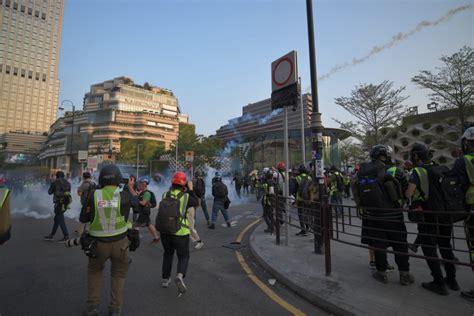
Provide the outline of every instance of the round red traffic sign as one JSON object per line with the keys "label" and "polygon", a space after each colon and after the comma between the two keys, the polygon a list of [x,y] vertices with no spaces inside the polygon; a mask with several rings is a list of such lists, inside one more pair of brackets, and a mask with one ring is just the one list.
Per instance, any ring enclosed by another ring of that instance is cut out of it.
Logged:
{"label": "round red traffic sign", "polygon": [[273,82],[276,86],[281,87],[285,85],[291,79],[294,69],[293,61],[288,57],[284,57],[278,61],[273,70],[272,77]]}

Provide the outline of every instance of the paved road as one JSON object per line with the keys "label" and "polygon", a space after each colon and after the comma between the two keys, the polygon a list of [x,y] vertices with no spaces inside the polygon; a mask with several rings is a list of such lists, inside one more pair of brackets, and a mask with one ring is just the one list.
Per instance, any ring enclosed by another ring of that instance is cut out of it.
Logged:
{"label": "paved road", "polygon": [[[191,249],[191,259],[187,278],[188,292],[181,298],[177,298],[177,290],[174,285],[167,289],[161,288],[161,270],[162,250],[161,245],[152,245],[148,243],[151,239],[146,230],[141,231],[143,235],[142,245],[138,251],[132,254],[133,260],[129,273],[125,290],[123,315],[289,315],[287,311],[272,300],[249,279],[236,259],[235,251],[225,247],[235,240],[240,232],[260,214],[259,204],[245,204],[231,207],[231,214],[237,221],[236,226],[229,229],[220,225],[214,231],[206,228],[201,211],[198,211],[198,229],[205,244],[201,250]],[[52,219],[39,220],[25,217],[14,218],[13,239],[5,246],[0,248],[0,316],[25,315],[81,315],[86,295],[86,274],[87,258],[79,248],[66,249],[62,244],[42,241],[42,237],[48,233],[52,224]],[[308,315],[328,315],[278,284],[272,286],[268,284],[269,277],[253,260],[248,250],[248,233],[243,242],[241,251],[253,272],[277,294]],[[106,267],[103,285],[101,311],[106,314],[109,295],[109,268]],[[73,232],[76,223],[69,220],[68,227]]]}

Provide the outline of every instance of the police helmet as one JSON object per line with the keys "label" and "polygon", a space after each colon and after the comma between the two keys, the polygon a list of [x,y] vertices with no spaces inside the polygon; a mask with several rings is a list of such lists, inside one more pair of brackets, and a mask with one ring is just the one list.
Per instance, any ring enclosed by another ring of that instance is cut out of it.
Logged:
{"label": "police helmet", "polygon": [[[461,140],[461,146],[464,153],[465,154],[467,154],[468,153],[467,144],[465,143],[469,142],[474,145],[474,126],[466,129],[463,134]],[[474,146],[470,146],[473,147],[474,147]]]}
{"label": "police helmet", "polygon": [[410,151],[410,159],[413,163],[417,161],[417,159],[423,161],[423,162],[429,159],[430,155],[430,151],[428,149],[426,145],[419,143],[415,143]]}
{"label": "police helmet", "polygon": [[99,183],[101,187],[103,187],[111,185],[117,186],[121,183],[122,177],[121,171],[120,170],[116,165],[112,164],[104,166],[100,171],[99,178]]}

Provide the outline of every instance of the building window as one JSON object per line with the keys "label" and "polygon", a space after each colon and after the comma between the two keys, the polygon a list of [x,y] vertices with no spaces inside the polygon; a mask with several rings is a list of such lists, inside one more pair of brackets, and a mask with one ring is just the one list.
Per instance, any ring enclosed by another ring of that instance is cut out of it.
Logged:
{"label": "building window", "polygon": [[13,4],[13,9],[18,10],[18,4],[19,3],[15,2]]}
{"label": "building window", "polygon": [[28,73],[28,78],[31,79],[32,79],[33,73],[34,72],[30,71]]}
{"label": "building window", "polygon": [[42,19],[45,20],[46,20],[46,14],[44,11],[41,16]]}
{"label": "building window", "polygon": [[[3,69],[3,64],[0,64],[0,73],[2,73]],[[2,0],[0,0],[0,1],[1,1]]]}
{"label": "building window", "polygon": [[43,74],[42,77],[42,81],[45,82],[46,82],[46,74]]}
{"label": "building window", "polygon": [[28,15],[32,15],[33,11],[33,9],[32,8],[28,8]]}
{"label": "building window", "polygon": [[6,68],[6,74],[10,74],[10,68],[11,70],[10,66],[7,65]]}
{"label": "building window", "polygon": [[16,77],[18,74],[18,67],[14,67],[14,72],[13,73]]}
{"label": "building window", "polygon": [[35,17],[39,17],[39,10],[35,10]]}
{"label": "building window", "polygon": [[39,72],[37,72],[36,71],[35,80],[39,80],[40,76]]}
{"label": "building window", "polygon": [[10,0],[6,0],[5,5],[6,7],[10,7],[11,3],[11,1]]}
{"label": "building window", "polygon": [[24,78],[26,73],[25,69],[22,69],[21,72],[21,77],[23,77]]}
{"label": "building window", "polygon": [[21,12],[25,13],[25,5],[21,5],[20,10]]}

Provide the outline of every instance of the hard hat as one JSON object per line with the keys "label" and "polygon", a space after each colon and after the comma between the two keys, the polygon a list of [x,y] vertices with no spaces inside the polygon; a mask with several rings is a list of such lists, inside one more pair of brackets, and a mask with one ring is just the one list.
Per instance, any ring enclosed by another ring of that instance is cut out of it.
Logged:
{"label": "hard hat", "polygon": [[184,172],[180,171],[179,171],[175,173],[172,179],[172,184],[175,185],[185,186],[186,184],[186,175]]}
{"label": "hard hat", "polygon": [[277,165],[277,169],[280,170],[285,170],[286,168],[284,162],[280,161]]}
{"label": "hard hat", "polygon": [[120,170],[116,165],[112,164],[104,166],[100,171],[99,178],[99,183],[102,187],[110,185],[114,185],[117,186],[121,183],[122,177],[121,171]]}

